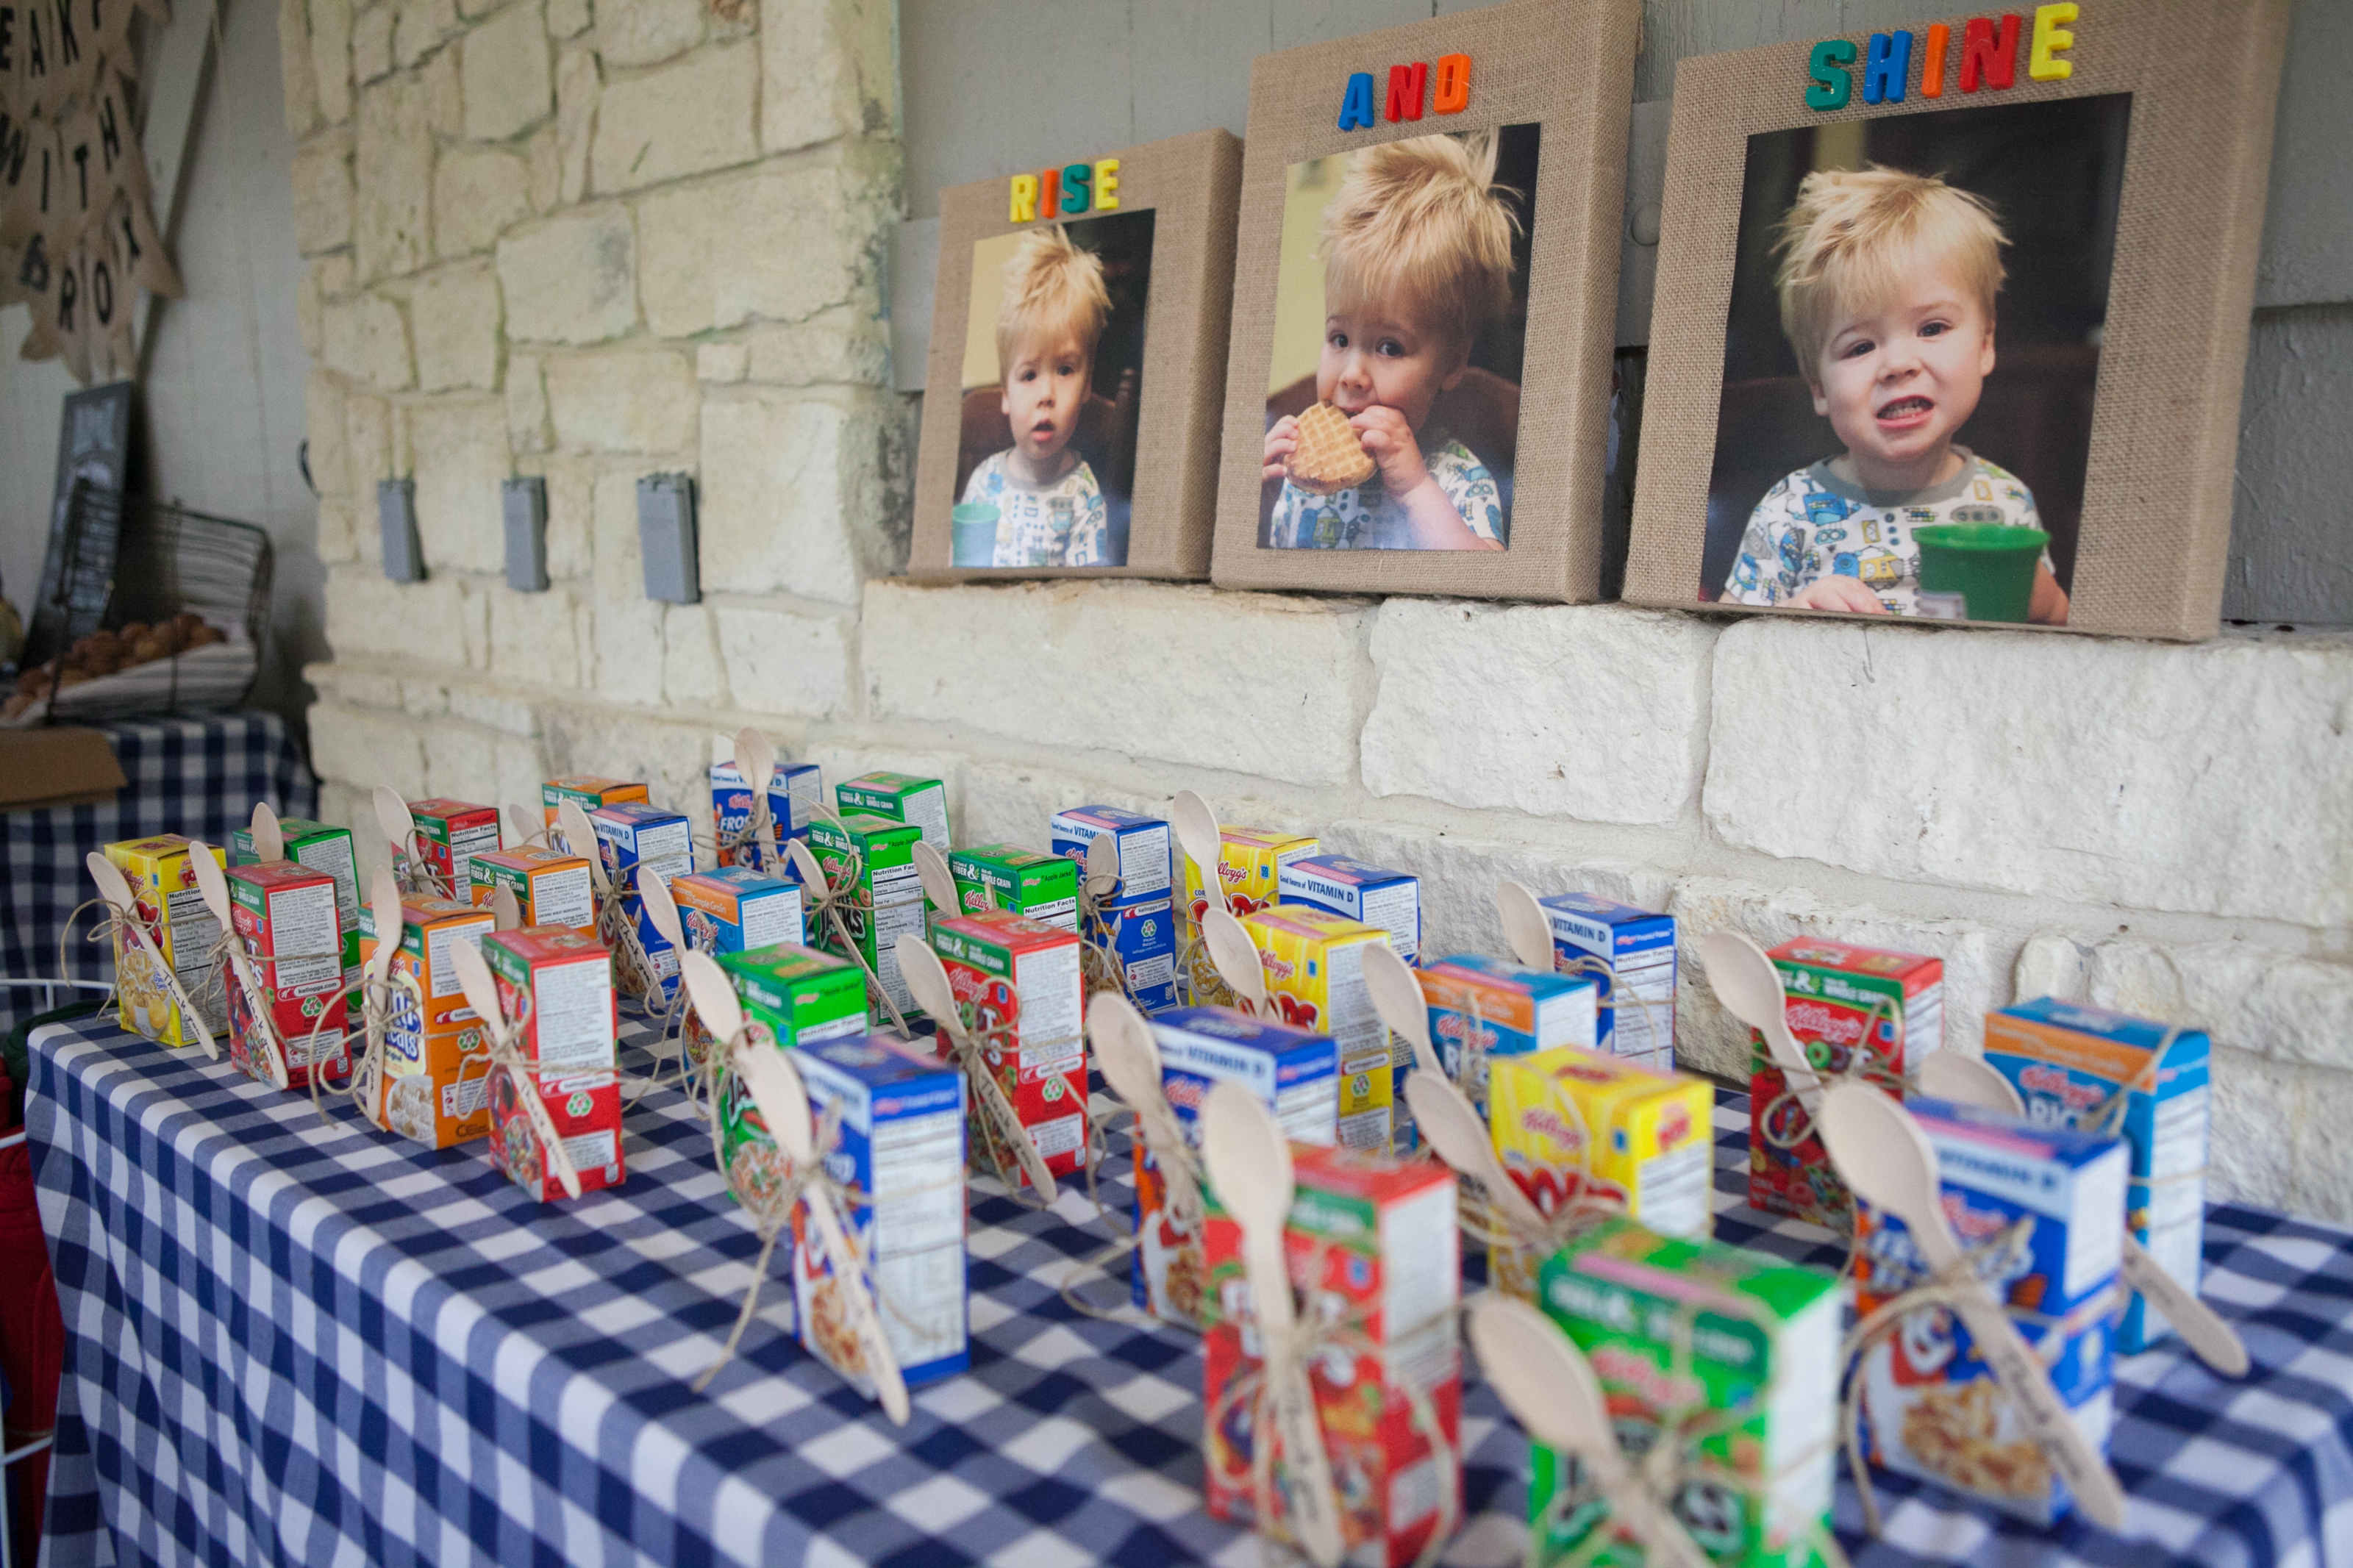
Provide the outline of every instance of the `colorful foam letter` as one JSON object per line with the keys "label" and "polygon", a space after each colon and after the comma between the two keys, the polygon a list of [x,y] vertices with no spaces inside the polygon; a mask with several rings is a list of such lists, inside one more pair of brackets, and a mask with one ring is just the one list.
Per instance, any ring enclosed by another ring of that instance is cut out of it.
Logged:
{"label": "colorful foam letter", "polygon": [[1844,107],[1850,100],[1852,85],[1851,73],[1845,68],[1857,59],[1857,49],[1850,40],[1828,39],[1816,43],[1810,56],[1809,73],[1811,82],[1805,91],[1806,106],[1818,110],[1834,110]]}
{"label": "colorful foam letter", "polygon": [[2038,5],[2034,17],[2028,72],[2031,79],[2040,81],[2063,80],[2072,76],[2072,62],[2056,57],[2073,47],[2075,35],[2065,26],[2079,19],[2079,7],[2068,0]]}
{"label": "colorful foam letter", "polygon": [[1920,96],[1934,99],[1942,95],[1944,71],[1950,32],[1949,26],[1936,22],[1928,27],[1925,43],[1919,88]]}
{"label": "colorful foam letter", "polygon": [[1410,65],[1392,65],[1389,72],[1385,115],[1389,121],[1419,121],[1422,116],[1428,81],[1429,68],[1426,62],[1415,62]]}
{"label": "colorful foam letter", "polygon": [[1049,168],[1039,172],[1039,211],[1041,216],[1050,216],[1060,205],[1060,172],[1059,168]]}
{"label": "colorful foam letter", "polygon": [[1059,209],[1068,215],[1086,212],[1090,201],[1091,166],[1083,162],[1066,165],[1060,172],[1061,197]]}
{"label": "colorful foam letter", "polygon": [[1094,205],[1098,211],[1118,209],[1119,202],[1116,193],[1120,184],[1118,174],[1120,161],[1116,158],[1097,159],[1093,166]]}
{"label": "colorful foam letter", "polygon": [[1436,63],[1436,79],[1431,108],[1438,114],[1451,114],[1462,111],[1469,102],[1472,62],[1468,54],[1455,53],[1441,56]]}
{"label": "colorful foam letter", "polygon": [[1909,73],[1912,34],[1905,29],[1889,33],[1875,33],[1870,37],[1863,75],[1863,97],[1866,103],[1902,102]]}
{"label": "colorful foam letter", "polygon": [[1972,17],[1965,26],[1958,80],[1959,91],[1969,94],[1978,90],[1981,84],[2000,89],[2013,86],[2021,19],[2016,14],[2006,14],[2000,19],[1998,38],[1993,20],[1986,17]]}
{"label": "colorful foam letter", "polygon": [[1036,217],[1039,182],[1034,174],[1023,174],[1011,176],[1009,183],[1009,223],[1029,223]]}
{"label": "colorful foam letter", "polygon": [[1336,126],[1341,131],[1372,128],[1376,124],[1374,100],[1374,79],[1369,72],[1357,72],[1349,76]]}

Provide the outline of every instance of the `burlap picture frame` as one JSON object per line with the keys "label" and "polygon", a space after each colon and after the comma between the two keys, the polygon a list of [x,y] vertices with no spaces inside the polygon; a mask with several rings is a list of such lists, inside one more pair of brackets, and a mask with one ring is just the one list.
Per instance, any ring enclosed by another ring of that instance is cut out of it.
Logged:
{"label": "burlap picture frame", "polygon": [[[1220,405],[1232,278],[1236,195],[1242,164],[1242,144],[1225,131],[1213,129],[1125,149],[1071,149],[1074,161],[1119,160],[1116,213],[1055,214],[1066,223],[1149,212],[1153,215],[1142,364],[1130,393],[1138,402],[1124,426],[1134,431],[1122,465],[1132,468],[1125,565],[963,568],[953,565],[952,513],[956,502],[965,417],[964,363],[972,319],[976,242],[1048,226],[1049,216],[1015,223],[1006,178],[977,182],[942,192],[940,250],[916,487],[909,576],[934,582],[1052,576],[1200,578],[1208,572],[1217,484]],[[1109,400],[1117,388],[1094,388],[1090,396]]]}
{"label": "burlap picture frame", "polygon": [[[1259,57],[1254,63],[1243,167],[1213,579],[1219,586],[1571,600],[1598,597],[1601,559],[1602,496],[1628,123],[1641,16],[1640,0],[1513,0],[1503,5]],[[1526,284],[1526,331],[1506,551],[1264,548],[1260,544],[1261,490],[1288,171],[1299,163],[1411,137],[1540,126]],[[1436,64],[1449,54],[1470,57],[1469,102],[1458,112],[1389,121],[1384,102],[1392,65]],[[1357,72],[1372,75],[1377,114],[1371,128],[1338,129],[1345,89]]]}
{"label": "burlap picture frame", "polygon": [[[1962,43],[1972,14],[2000,24],[2000,10],[1950,16],[1938,95],[1920,92],[1930,23],[1911,21],[1910,67],[1901,101],[1864,102],[1872,33],[1847,34],[1854,90],[1842,107],[1817,110],[1806,99],[1817,41],[1682,60],[1676,79],[1626,599],[1649,605],[1696,607],[1718,560],[1703,566],[1713,503],[1719,534],[1757,498],[1720,493],[1719,433],[1741,427],[1726,374],[1728,321],[1740,259],[1758,248],[1740,233],[1751,149],[1792,128],[2099,99],[2127,110],[2103,321],[2092,337],[2097,364],[2073,533],[2066,626],[2039,628],[2192,640],[2216,632],[2231,527],[2236,428],[2289,0],[2079,0],[2044,20],[2073,37],[2052,58],[2070,67],[2063,79],[2029,74],[2036,7],[2021,6],[2013,84],[1959,91]],[[2024,247],[2012,243],[2004,299],[2015,293]],[[1724,604],[1725,610],[1772,614],[1831,613]],[[1820,458],[1841,450],[1824,422]]]}

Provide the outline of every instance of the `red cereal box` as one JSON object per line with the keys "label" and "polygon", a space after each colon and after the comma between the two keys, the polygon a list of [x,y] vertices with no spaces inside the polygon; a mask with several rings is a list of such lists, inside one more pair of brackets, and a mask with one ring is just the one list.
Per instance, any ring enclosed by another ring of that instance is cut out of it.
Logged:
{"label": "red cereal box", "polygon": [[[975,1032],[1009,1026],[1010,1037],[985,1047],[997,1079],[1050,1173],[1060,1176],[1076,1172],[1084,1159],[1086,1076],[1082,1024],[1081,942],[1075,932],[1008,910],[937,921],[931,939],[958,1001],[967,1004]],[[982,1136],[976,1132],[968,1140],[976,1160],[984,1160]],[[968,1114],[981,1117],[987,1112],[976,1103]]]}
{"label": "red cereal box", "polygon": [[492,1163],[539,1202],[568,1195],[520,1095],[535,1089],[578,1176],[583,1194],[620,1184],[626,1176],[620,1134],[622,1104],[617,1072],[516,1074],[494,1069],[490,1076],[490,1152]]}
{"label": "red cereal box", "polygon": [[[1366,1342],[1364,1349],[1332,1349],[1315,1358],[1309,1375],[1335,1479],[1349,1562],[1403,1568],[1426,1546],[1447,1497],[1461,1500],[1461,1357],[1454,1316],[1460,1278],[1455,1175],[1428,1160],[1398,1160],[1347,1148],[1291,1145],[1297,1185],[1284,1240],[1293,1285],[1302,1292],[1300,1314],[1337,1323]],[[1204,1367],[1206,1500],[1211,1517],[1245,1523],[1252,1521],[1253,1402],[1244,1398],[1217,1409],[1229,1384],[1259,1365],[1260,1345],[1241,1258],[1240,1227],[1210,1195],[1203,1241],[1206,1273]],[[1420,1394],[1452,1458],[1451,1464],[1415,1419],[1413,1392]]]}
{"label": "red cereal box", "polygon": [[[290,1088],[308,1088],[315,1061],[333,1082],[349,1072],[341,931],[334,877],[287,859],[233,867],[227,873],[234,930],[248,955],[286,1054]],[[227,976],[231,1060],[254,1078],[269,1081],[269,1056],[242,984]]]}
{"label": "red cereal box", "polygon": [[610,952],[599,942],[567,927],[536,927],[491,934],[481,939],[480,952],[496,982],[502,1012],[516,1024],[519,1047],[524,1058],[546,1072],[573,1074],[613,1071],[617,1065],[617,1015]]}
{"label": "red cereal box", "polygon": [[470,897],[472,855],[501,847],[500,812],[496,807],[436,797],[408,803],[424,861],[440,879],[451,897],[464,902]]}
{"label": "red cereal box", "polygon": [[[1801,937],[1779,945],[1768,953],[1784,982],[1786,1022],[1824,1082],[1852,1070],[1899,1100],[1910,1071],[1942,1042],[1942,966],[1937,959]],[[1749,1203],[1757,1209],[1843,1230],[1852,1202],[1801,1105],[1771,1059],[1761,1036],[1752,1031]]]}

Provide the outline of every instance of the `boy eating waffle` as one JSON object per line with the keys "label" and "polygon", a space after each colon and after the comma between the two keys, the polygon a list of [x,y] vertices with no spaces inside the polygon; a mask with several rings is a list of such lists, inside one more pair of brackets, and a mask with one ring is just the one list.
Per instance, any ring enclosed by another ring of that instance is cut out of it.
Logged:
{"label": "boy eating waffle", "polygon": [[1105,565],[1108,510],[1095,476],[1070,445],[1089,392],[1094,353],[1111,309],[1100,259],[1074,246],[1060,227],[1048,227],[1025,235],[1006,264],[997,336],[1002,383],[1002,404],[1014,445],[982,460],[966,483],[962,501],[995,505],[999,513],[992,566]]}
{"label": "boy eating waffle", "polygon": [[1496,153],[1492,139],[1432,135],[1367,148],[1355,154],[1322,221],[1325,319],[1316,379],[1318,404],[1301,416],[1279,418],[1265,437],[1263,479],[1280,485],[1266,528],[1265,542],[1271,548],[1502,550],[1507,541],[1497,480],[1466,446],[1430,423],[1435,399],[1461,382],[1477,331],[1510,300],[1514,216],[1493,184]]}
{"label": "boy eating waffle", "polygon": [[[1725,602],[1875,614],[1917,614],[1920,562],[1916,528],[1952,522],[2040,527],[2034,499],[2022,480],[1953,441],[1976,409],[1994,360],[1995,299],[2005,275],[1999,249],[2009,241],[1982,201],[1937,179],[1873,166],[1866,171],[1816,171],[1806,177],[1779,229],[1778,285],[1784,331],[1811,389],[1815,411],[1828,418],[1845,452],[1780,479],[1755,507],[1723,595]],[[2063,625],[2069,606],[2046,552],[2036,569],[2029,619]]]}

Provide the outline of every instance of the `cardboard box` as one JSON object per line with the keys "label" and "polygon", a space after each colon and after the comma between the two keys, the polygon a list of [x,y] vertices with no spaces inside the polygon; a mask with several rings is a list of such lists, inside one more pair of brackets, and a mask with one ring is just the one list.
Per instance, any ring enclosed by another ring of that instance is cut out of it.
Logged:
{"label": "cardboard box", "polygon": [[1573,1046],[1591,1050],[1597,1036],[1598,985],[1592,979],[1529,969],[1477,955],[1457,955],[1426,966],[1417,973],[1428,1008],[1430,1038],[1444,1070],[1483,1115],[1486,1111],[1492,1059]]}
{"label": "cardboard box", "polygon": [[473,855],[501,847],[500,813],[496,807],[437,797],[407,803],[426,864],[453,897],[465,898],[471,884],[470,863]]}
{"label": "cardboard box", "polygon": [[944,856],[951,848],[944,786],[942,781],[891,772],[873,772],[836,785],[837,809],[844,816],[860,813],[919,827],[923,839]]}
{"label": "cardboard box", "polygon": [[[815,764],[792,764],[778,761],[774,766],[766,797],[779,854],[786,840],[804,837],[814,814],[813,806],[823,802],[820,771]],[[746,858],[727,846],[730,836],[741,833],[751,819],[752,792],[733,761],[728,760],[712,763],[709,773],[718,862],[722,868],[753,864],[756,852]]]}
{"label": "cardboard box", "polygon": [[1052,852],[1083,862],[1094,838],[1109,832],[1115,838],[1118,883],[1111,898],[1114,904],[1175,895],[1171,864],[1171,831],[1167,821],[1105,805],[1087,805],[1057,813],[1049,823]]}
{"label": "cardboard box", "polygon": [[342,933],[338,919],[334,877],[284,860],[229,868],[227,877],[234,928],[255,969],[269,1012],[266,1022],[254,1016],[245,987],[231,978],[229,987],[230,1058],[251,1076],[267,1082],[272,1078],[260,1029],[273,1026],[284,1047],[290,1088],[308,1088],[313,1070],[326,1070],[328,1083],[343,1079],[349,1073]]}
{"label": "cardboard box", "polygon": [[544,822],[552,826],[557,822],[560,805],[567,799],[578,803],[584,812],[591,813],[606,805],[633,802],[643,803],[649,800],[649,788],[645,783],[584,775],[548,780],[541,785]]}
{"label": "cardboard box", "polygon": [[1365,950],[1388,940],[1385,931],[1316,909],[1266,910],[1243,918],[1241,922],[1259,952],[1266,985],[1285,1023],[1330,1034],[1335,1041],[1339,1077],[1338,1142],[1345,1146],[1387,1154],[1391,1146],[1395,1052],[1389,1034],[1373,1007],[1362,973]]}
{"label": "cardboard box", "polygon": [[[1580,1237],[1543,1264],[1538,1303],[1588,1358],[1618,1429],[1657,1431],[1662,1416],[1695,1391],[1714,1408],[1735,1414],[1698,1444],[1701,1455],[1764,1492],[1761,1500],[1740,1489],[1700,1484],[1685,1488],[1675,1510],[1699,1546],[1721,1563],[1809,1568],[1820,1560],[1811,1541],[1830,1527],[1841,1370],[1841,1289],[1832,1275],[1717,1243],[1661,1237],[1621,1218]],[[1542,1445],[1533,1445],[1528,1499],[1531,1522],[1543,1521],[1558,1489],[1575,1483],[1577,1464]],[[1581,1543],[1608,1510],[1598,1501],[1575,1512],[1545,1546],[1548,1562]],[[1674,1346],[1684,1317],[1691,1318],[1694,1391],[1674,1379]],[[1621,1538],[1594,1557],[1595,1563],[1630,1568],[1643,1561],[1640,1548]]]}
{"label": "cardboard box", "polygon": [[[910,1016],[916,1010],[899,970],[894,943],[902,933],[925,934],[926,908],[911,847],[923,837],[922,828],[872,815],[844,816],[838,825],[820,818],[811,824],[806,838],[830,885],[841,885],[856,863],[856,883],[840,907],[849,942],[846,947],[831,919],[814,920],[816,944],[848,956],[852,948],[875,974],[893,1004]],[[878,1002],[873,1002],[869,1016],[887,1016]]]}
{"label": "cardboard box", "polygon": [[[123,873],[132,893],[136,913],[153,936],[158,950],[191,1002],[200,1008],[212,1005],[202,1022],[217,1036],[227,1030],[227,1013],[212,995],[213,966],[210,957],[221,933],[197,887],[191,859],[193,839],[175,834],[108,844],[102,852]],[[118,1018],[122,1027],[171,1047],[185,1047],[197,1039],[194,1026],[184,1015],[170,987],[134,939],[118,935],[114,946]],[[212,847],[216,864],[227,865],[223,849]]]}
{"label": "cardboard box", "polygon": [[566,1195],[550,1153],[543,1145],[520,1095],[535,1091],[575,1169],[583,1194],[620,1185],[627,1176],[621,1135],[621,1090],[617,1073],[609,1070],[581,1073],[496,1072],[490,1075],[490,1158],[536,1201],[552,1201]]}
{"label": "cardboard box", "polygon": [[[1284,1136],[1294,1143],[1331,1146],[1337,1138],[1337,1056],[1331,1036],[1253,1018],[1224,1007],[1185,1007],[1159,1015],[1152,1026],[1162,1065],[1162,1089],[1190,1148],[1199,1151],[1199,1115],[1210,1088],[1221,1081],[1240,1081],[1271,1110]],[[1138,1206],[1130,1294],[1134,1304],[1166,1321],[1198,1326],[1207,1280],[1199,1237],[1172,1213],[1161,1164],[1140,1136],[1133,1146]]]}
{"label": "cardboard box", "polygon": [[1278,903],[1306,906],[1385,930],[1393,952],[1409,965],[1419,963],[1420,945],[1420,901],[1419,879],[1411,874],[1388,869],[1340,855],[1314,855],[1282,863],[1278,869]]}
{"label": "cardboard box", "polygon": [[[1370,1343],[1367,1352],[1335,1350],[1314,1359],[1308,1376],[1339,1495],[1347,1561],[1399,1568],[1412,1563],[1434,1529],[1444,1495],[1461,1496],[1461,1468],[1441,1472],[1440,1455],[1411,1422],[1408,1388],[1418,1388],[1430,1401],[1449,1447],[1461,1456],[1461,1352],[1453,1316],[1460,1279],[1455,1176],[1434,1162],[1391,1160],[1345,1149],[1293,1146],[1296,1191],[1284,1240],[1293,1283],[1303,1293],[1302,1310],[1350,1324]],[[1226,1386],[1261,1359],[1238,1226],[1211,1196],[1203,1246],[1209,1282],[1204,1344],[1204,1411],[1215,1409]],[[1210,1517],[1249,1524],[1255,1512],[1250,1470],[1256,1434],[1250,1401],[1238,1401],[1205,1434],[1205,1499]]]}
{"label": "cardboard box", "polygon": [[[1548,1217],[1583,1194],[1624,1205],[1625,1212],[1656,1234],[1704,1240],[1712,1231],[1714,1089],[1699,1078],[1658,1072],[1631,1060],[1573,1047],[1492,1059],[1489,1113],[1494,1150],[1508,1177]],[[1531,1261],[1517,1249],[1490,1248],[1490,1278],[1496,1289],[1534,1300],[1536,1280]]]}
{"label": "cardboard box", "polygon": [[[863,975],[848,960],[799,946],[781,944],[760,949],[721,953],[716,959],[738,995],[747,1022],[765,1030],[776,1048],[792,1048],[839,1038],[862,1038],[867,1031],[866,985]],[[723,1151],[732,1171],[743,1164],[740,1175],[758,1191],[785,1177],[786,1163],[739,1079],[730,1079],[730,1090],[720,1110]]]}
{"label": "cardboard box", "polygon": [[[310,869],[327,872],[335,878],[339,927],[343,933],[346,988],[358,984],[358,897],[353,837],[351,830],[308,819],[284,818],[279,824],[287,858]],[[258,863],[250,826],[233,830],[228,847],[230,866]]]}
{"label": "cardboard box", "polygon": [[[1278,900],[1281,867],[1318,853],[1321,846],[1314,836],[1282,834],[1227,826],[1220,830],[1219,863],[1215,872],[1229,906],[1238,917],[1267,910]],[[1176,858],[1181,863],[1180,917],[1196,928],[1209,904],[1201,868],[1179,849]]]}
{"label": "cardboard box", "polygon": [[[970,1365],[965,1224],[964,1082],[961,1073],[890,1035],[801,1045],[794,1053],[816,1118],[841,1103],[840,1135],[828,1164],[872,1201],[860,1214],[842,1215],[869,1260],[886,1337],[909,1386],[921,1385],[966,1370]],[[805,1205],[794,1215],[793,1278],[801,1343],[863,1391],[871,1387],[823,1249],[812,1234]]]}
{"label": "cardboard box", "polygon": [[676,876],[693,869],[691,829],[686,816],[638,801],[601,807],[588,815],[607,872],[661,990],[659,1005],[647,998],[649,1007],[666,1007],[678,991],[681,973],[679,954],[646,913],[637,889],[649,877],[667,886]]}
{"label": "cardboard box", "polygon": [[1592,974],[1600,988],[1597,1047],[1662,1071],[1672,1071],[1677,970],[1676,925],[1673,918],[1577,891],[1539,900],[1553,937],[1556,970]]}
{"label": "cardboard box", "polygon": [[112,802],[128,782],[104,732],[96,730],[60,727],[0,731],[0,810],[14,812],[64,808]]}
{"label": "cardboard box", "polygon": [[803,890],[797,882],[764,873],[748,866],[729,866],[716,871],[681,874],[668,883],[690,946],[712,954],[760,950],[783,944],[799,946],[807,941],[803,910]]}
{"label": "cardboard box", "polygon": [[617,1018],[611,955],[601,943],[567,928],[540,927],[492,933],[481,940],[480,952],[497,984],[501,1006],[508,1019],[517,1021],[517,1044],[522,1058],[550,1076],[607,1072],[616,1068]]}
{"label": "cardboard box", "polygon": [[[983,1046],[983,1052],[1048,1172],[1058,1177],[1075,1173],[1085,1159],[1087,1076],[1084,1050],[1081,944],[1072,931],[1023,915],[1003,910],[939,921],[931,940],[975,1033],[1003,1028],[1010,1033]],[[976,1126],[968,1135],[976,1158],[982,1158],[986,1132]],[[987,1113],[976,1097],[969,1112],[976,1121]],[[1028,1177],[1016,1165],[1016,1185],[1028,1185]]]}
{"label": "cardboard box", "polygon": [[[2014,1085],[2037,1125],[2075,1127],[2104,1112],[2116,1095],[2142,1078],[2153,1055],[2166,1050],[2153,1086],[2130,1089],[2120,1130],[2131,1147],[2126,1223],[2134,1237],[2159,1266],[2193,1295],[2200,1292],[2211,1109],[2211,1046],[2207,1035],[2096,1007],[2043,998],[1987,1015],[1984,1059]],[[2161,1342],[2173,1331],[2161,1312],[2135,1291],[2118,1331],[2117,1350],[2130,1355]]]}
{"label": "cardboard box", "polygon": [[1170,897],[1164,891],[1103,910],[1104,931],[1084,934],[1109,946],[1124,968],[1133,1000],[1149,1016],[1176,1006],[1179,1001],[1176,972],[1177,924]]}
{"label": "cardboard box", "polygon": [[386,1072],[378,1079],[375,1115],[388,1130],[429,1147],[445,1148],[489,1135],[491,1128],[490,1066],[481,1026],[478,1021],[455,1027],[435,1030],[417,1037],[404,1053],[407,1066],[396,1074],[387,1050]]}
{"label": "cardboard box", "polygon": [[[1898,1100],[1918,1063],[1942,1042],[1942,967],[1936,959],[1801,937],[1775,947],[1769,953],[1785,984],[1787,1023],[1820,1075],[1837,1075],[1853,1068]],[[1801,1127],[1804,1111],[1757,1033],[1752,1030],[1750,1205],[1767,1213],[1789,1215],[1842,1231],[1852,1199],[1832,1168],[1817,1131],[1807,1125],[1793,1141],[1789,1133]]]}
{"label": "cardboard box", "polygon": [[[479,947],[494,928],[489,910],[477,905],[412,896],[402,900],[400,944],[391,962],[391,973],[412,976],[425,1003],[421,1016],[398,989],[386,1046],[388,1062],[418,1063],[421,1037],[447,1031],[479,1018],[465,997],[451,954],[459,944]],[[380,941],[373,907],[363,904],[360,910],[359,951],[364,966],[374,955]]]}
{"label": "cardboard box", "polygon": [[592,937],[596,933],[594,888],[589,862],[585,857],[553,848],[529,847],[484,852],[472,858],[469,893],[473,905],[488,907],[497,888],[504,887],[514,896],[524,927],[565,927]]}
{"label": "cardboard box", "polygon": [[956,850],[947,857],[965,914],[1000,910],[1020,913],[1073,932],[1077,931],[1079,867],[1067,857],[1004,844],[989,844]]}
{"label": "cardboard box", "polygon": [[[2000,1112],[1915,1096],[1906,1105],[1939,1155],[1943,1205],[1964,1249],[1987,1244],[2021,1218],[2031,1224],[2024,1257],[1992,1283],[2033,1346],[2054,1335],[2051,1378],[2078,1430],[2104,1455],[2114,1415],[2112,1319],[2121,1258],[2129,1151],[2120,1139],[2030,1124]],[[2068,1511],[2073,1501],[2006,1398],[2000,1397],[1969,1331],[1955,1314],[1933,1309],[1910,1315],[1900,1331],[1865,1353],[1861,1369],[1868,1456],[1874,1463],[1975,1496],[2037,1524],[2049,1524]],[[1857,1205],[1855,1286],[1857,1310],[1865,1315],[1923,1275],[1916,1247],[1901,1219]]]}

